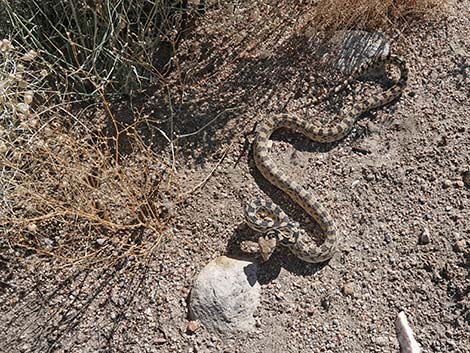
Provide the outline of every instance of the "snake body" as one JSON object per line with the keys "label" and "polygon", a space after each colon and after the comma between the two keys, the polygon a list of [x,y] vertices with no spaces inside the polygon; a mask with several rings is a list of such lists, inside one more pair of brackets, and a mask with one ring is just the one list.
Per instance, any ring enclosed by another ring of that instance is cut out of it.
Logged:
{"label": "snake body", "polygon": [[[322,100],[331,94],[342,90],[353,80],[377,65],[390,64],[395,65],[400,71],[400,77],[388,90],[355,105],[338,123],[321,127],[313,124],[300,117],[289,114],[282,114],[274,116],[261,123],[257,129],[257,134],[253,143],[253,152],[255,165],[266,179],[284,192],[307,213],[313,218],[323,232],[324,241],[320,246],[296,223],[292,222],[279,206],[270,201],[258,199],[248,204],[245,209],[245,216],[248,226],[256,231],[264,234],[265,238],[274,241],[273,249],[263,250],[268,254],[263,254],[260,241],[260,249],[265,260],[269,258],[275,246],[279,244],[287,247],[301,260],[311,263],[323,262],[331,258],[336,253],[339,238],[337,229],[332,218],[324,207],[316,200],[315,196],[278,168],[269,156],[271,144],[270,137],[273,132],[281,128],[286,128],[296,131],[317,142],[333,142],[341,139],[349,133],[360,115],[369,110],[385,105],[399,96],[406,85],[408,72],[405,62],[397,56],[388,55],[379,58],[356,69],[343,81],[332,90],[322,96],[314,98],[317,102]],[[261,217],[261,212],[268,213],[268,217]]]}

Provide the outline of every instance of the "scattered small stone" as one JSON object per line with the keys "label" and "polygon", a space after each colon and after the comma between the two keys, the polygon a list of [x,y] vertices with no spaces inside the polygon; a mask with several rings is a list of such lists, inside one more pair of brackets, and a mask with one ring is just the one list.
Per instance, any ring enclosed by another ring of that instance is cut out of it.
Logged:
{"label": "scattered small stone", "polygon": [[192,334],[196,332],[200,327],[200,325],[199,321],[195,320],[191,320],[190,322],[189,320],[186,331],[190,334]]}
{"label": "scattered small stone", "polygon": [[243,241],[240,246],[241,250],[242,251],[248,254],[258,254],[260,250],[259,245],[258,243],[250,240],[245,240],[247,241]]}
{"label": "scattered small stone", "polygon": [[451,347],[456,347],[456,342],[452,339],[447,339],[446,341],[448,345],[453,346]]}
{"label": "scattered small stone", "polygon": [[375,178],[374,174],[370,173],[366,174],[365,177],[366,181],[373,181]]}
{"label": "scattered small stone", "polygon": [[354,288],[354,283],[352,282],[348,282],[344,284],[342,290],[344,294],[350,296],[354,296],[355,293]]}
{"label": "scattered small stone", "polygon": [[467,243],[465,239],[460,239],[455,242],[455,250],[458,252],[465,252],[465,251],[467,248]]}
{"label": "scattered small stone", "polygon": [[309,316],[313,316],[316,312],[315,308],[313,306],[309,306],[306,310],[307,315]]}
{"label": "scattered small stone", "polygon": [[465,186],[470,187],[470,171],[466,171],[462,173],[462,180],[465,185]]}
{"label": "scattered small stone", "polygon": [[37,225],[35,223],[31,223],[30,225],[29,223],[27,227],[28,231],[32,232],[36,232],[37,230]]}
{"label": "scattered small stone", "polygon": [[389,233],[385,233],[384,235],[384,239],[385,243],[389,244],[390,242],[391,244],[392,239],[391,235]]}
{"label": "scattered small stone", "polygon": [[437,143],[438,146],[443,147],[441,146],[445,146],[448,144],[447,137],[445,135],[441,135],[437,142]]}
{"label": "scattered small stone", "polygon": [[388,338],[383,336],[380,336],[374,339],[375,343],[379,346],[386,346],[388,342]]}
{"label": "scattered small stone", "polygon": [[461,180],[457,180],[455,183],[456,187],[461,188],[463,188],[465,185],[463,181]]}
{"label": "scattered small stone", "polygon": [[182,296],[186,298],[190,291],[188,288],[184,287],[181,289]]}
{"label": "scattered small stone", "polygon": [[0,154],[1,154],[5,153],[8,149],[7,145],[5,143],[1,142],[0,143]]}
{"label": "scattered small stone", "polygon": [[448,188],[452,186],[452,181],[448,179],[446,179],[445,181],[444,179],[443,186],[446,188]]}
{"label": "scattered small stone", "polygon": [[323,309],[328,311],[330,307],[331,303],[329,299],[329,297],[325,297],[323,298],[322,298],[320,303]]}
{"label": "scattered small stone", "polygon": [[156,338],[155,343],[159,344],[163,344],[167,342],[167,339],[163,337],[158,337],[160,338]]}
{"label": "scattered small stone", "polygon": [[366,125],[369,132],[372,133],[379,133],[380,131],[380,126],[371,121],[367,121]]}
{"label": "scattered small stone", "polygon": [[30,344],[26,343],[24,344],[20,347],[21,352],[30,352],[32,347],[31,346]]}
{"label": "scattered small stone", "polygon": [[101,246],[106,242],[106,239],[102,238],[98,238],[100,239],[96,239],[96,243]]}
{"label": "scattered small stone", "polygon": [[47,246],[52,246],[53,244],[53,240],[52,240],[49,238],[44,238],[44,242],[46,245]]}
{"label": "scattered small stone", "polygon": [[418,240],[418,244],[423,245],[429,244],[431,242],[431,238],[429,229],[428,228],[424,228],[422,232],[420,234]]}

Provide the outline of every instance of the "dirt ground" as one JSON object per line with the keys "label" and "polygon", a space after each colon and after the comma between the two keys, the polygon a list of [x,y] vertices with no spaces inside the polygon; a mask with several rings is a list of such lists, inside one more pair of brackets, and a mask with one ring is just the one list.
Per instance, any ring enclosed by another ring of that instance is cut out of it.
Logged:
{"label": "dirt ground", "polygon": [[[174,163],[184,193],[210,177],[173,210],[176,219],[152,261],[126,272],[119,268],[67,271],[43,257],[31,255],[16,264],[12,252],[0,255],[1,288],[0,352],[398,352],[394,322],[399,311],[404,310],[425,352],[470,352],[470,183],[465,177],[470,171],[470,1],[451,1],[448,18],[437,23],[419,25],[391,33],[391,51],[405,57],[411,73],[404,94],[391,105],[366,113],[348,137],[335,144],[321,145],[285,130],[274,135],[273,159],[316,195],[335,220],[342,237],[338,254],[325,265],[311,265],[301,262],[285,249],[278,249],[259,274],[262,287],[256,332],[224,338],[209,333],[202,327],[193,334],[187,333],[187,302],[191,286],[200,269],[219,255],[240,255],[259,260],[256,253],[242,253],[240,240],[254,234],[243,224],[243,204],[258,196],[272,199],[302,225],[310,222],[298,207],[260,176],[252,162],[249,148],[255,123],[267,115],[285,111],[328,122],[338,115],[338,105],[348,106],[348,98],[341,96],[317,107],[309,105],[306,89],[334,85],[333,73],[324,71],[321,62],[316,61],[316,44],[307,28],[302,29],[293,13],[272,17],[276,30],[260,32],[265,36],[262,46],[251,46],[260,28],[247,26],[254,11],[247,6],[210,12],[201,20],[209,23],[220,16],[233,16],[226,26],[198,26],[181,45],[181,58],[170,79],[181,84],[167,90],[164,100],[160,90],[143,107],[161,117],[158,128],[180,137],[174,147]],[[383,89],[382,82],[359,81],[356,85],[367,96]],[[157,134],[156,148],[164,146],[162,154],[172,158],[164,138]],[[262,18],[274,10],[260,6]]]}

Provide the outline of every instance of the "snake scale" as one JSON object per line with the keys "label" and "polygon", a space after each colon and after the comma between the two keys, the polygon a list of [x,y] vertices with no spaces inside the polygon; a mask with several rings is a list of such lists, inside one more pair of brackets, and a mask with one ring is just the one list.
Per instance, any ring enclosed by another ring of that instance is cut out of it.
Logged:
{"label": "snake scale", "polygon": [[320,246],[296,223],[290,220],[280,207],[271,201],[257,199],[246,206],[245,211],[245,218],[249,227],[258,232],[264,234],[258,238],[262,259],[267,261],[277,245],[286,246],[301,260],[311,263],[319,263],[329,259],[336,253],[339,238],[338,231],[332,218],[327,211],[315,198],[311,193],[278,168],[269,156],[271,144],[270,137],[275,131],[281,128],[286,128],[300,133],[312,140],[318,142],[333,142],[341,139],[349,133],[361,114],[369,110],[385,105],[401,95],[406,85],[408,76],[408,70],[404,61],[396,55],[387,55],[360,66],[335,88],[320,96],[314,97],[314,103],[321,101],[333,93],[337,93],[349,85],[351,81],[362,75],[371,69],[380,65],[389,64],[396,66],[400,72],[400,76],[389,89],[362,102],[356,103],[349,112],[344,115],[338,123],[320,127],[300,117],[289,114],[282,114],[274,116],[261,123],[256,130],[257,134],[253,143],[253,153],[255,164],[263,176],[271,183],[283,191],[308,214],[313,218],[323,232],[323,242]]}

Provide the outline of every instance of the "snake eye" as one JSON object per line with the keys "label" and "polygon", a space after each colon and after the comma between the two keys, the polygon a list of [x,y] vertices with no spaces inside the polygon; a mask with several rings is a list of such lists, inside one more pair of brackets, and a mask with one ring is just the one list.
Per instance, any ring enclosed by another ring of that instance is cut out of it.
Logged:
{"label": "snake eye", "polygon": [[266,237],[270,239],[272,239],[274,238],[279,240],[281,238],[280,235],[280,231],[276,229],[272,229],[267,232],[266,233]]}

